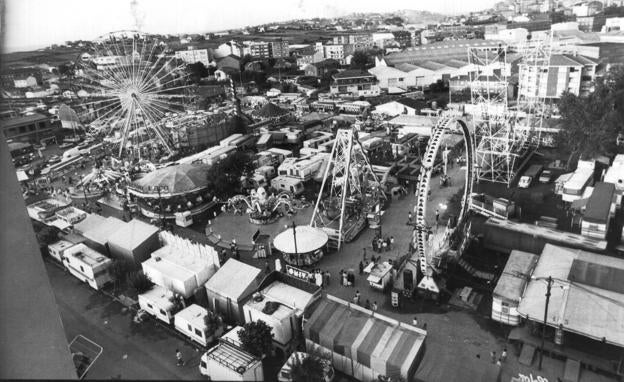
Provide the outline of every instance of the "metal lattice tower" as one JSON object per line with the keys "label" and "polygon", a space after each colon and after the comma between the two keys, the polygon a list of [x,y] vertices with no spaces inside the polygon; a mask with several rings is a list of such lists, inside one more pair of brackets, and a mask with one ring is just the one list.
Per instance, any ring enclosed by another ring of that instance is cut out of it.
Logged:
{"label": "metal lattice tower", "polygon": [[535,40],[527,39],[524,43],[519,46],[519,53],[522,54],[522,61],[519,66],[519,80],[516,121],[516,130],[524,136],[525,146],[527,150],[536,149],[539,145],[541,141],[542,124],[544,115],[547,107],[546,103],[547,87],[551,54],[552,50],[551,45],[552,34],[550,37],[544,40]]}
{"label": "metal lattice tower", "polygon": [[472,108],[468,111],[472,116],[476,139],[475,167],[477,180],[504,183],[509,185],[513,178],[513,171],[516,159],[516,148],[517,144],[511,121],[511,115],[508,110],[508,76],[510,72],[510,68],[507,62],[507,46],[500,46],[494,50],[489,47],[476,47],[468,48],[468,56],[472,69],[469,75]]}
{"label": "metal lattice tower", "polygon": [[[361,214],[365,213],[365,204],[368,192],[376,196],[379,183],[373,170],[353,129],[338,129],[335,140],[327,165],[319,194],[311,220],[310,226],[323,228],[336,234],[338,249],[342,242],[350,239],[346,237],[349,233],[351,227],[347,227],[346,219],[367,219]],[[354,211],[358,216],[354,217],[353,211],[347,211],[347,205],[358,211]],[[329,195],[324,198],[322,193],[329,186]]]}

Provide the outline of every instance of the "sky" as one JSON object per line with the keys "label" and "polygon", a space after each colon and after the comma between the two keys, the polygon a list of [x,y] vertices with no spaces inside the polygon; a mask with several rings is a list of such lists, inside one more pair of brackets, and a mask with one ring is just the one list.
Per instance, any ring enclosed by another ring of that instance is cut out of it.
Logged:
{"label": "sky", "polygon": [[354,0],[155,0],[5,0],[4,28],[4,51],[38,48],[70,40],[91,39],[116,30],[134,29],[138,22],[144,32],[170,34],[199,33],[300,18],[333,17],[355,12],[387,12],[403,9],[424,10],[443,13],[462,13],[479,10],[492,6],[496,0]]}

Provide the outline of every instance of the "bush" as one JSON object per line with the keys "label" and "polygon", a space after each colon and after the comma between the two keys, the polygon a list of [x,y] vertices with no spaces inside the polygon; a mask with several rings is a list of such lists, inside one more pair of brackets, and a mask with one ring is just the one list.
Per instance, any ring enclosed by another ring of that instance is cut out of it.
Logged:
{"label": "bush", "polygon": [[128,275],[128,281],[131,287],[139,294],[144,293],[148,291],[152,288],[154,284],[147,275],[146,275],[141,271],[136,271],[138,272],[133,272]]}
{"label": "bush", "polygon": [[271,332],[271,327],[267,325],[264,321],[258,319],[258,321],[246,323],[238,332],[244,350],[256,356],[261,357],[271,352],[273,345],[272,341],[273,335]]}

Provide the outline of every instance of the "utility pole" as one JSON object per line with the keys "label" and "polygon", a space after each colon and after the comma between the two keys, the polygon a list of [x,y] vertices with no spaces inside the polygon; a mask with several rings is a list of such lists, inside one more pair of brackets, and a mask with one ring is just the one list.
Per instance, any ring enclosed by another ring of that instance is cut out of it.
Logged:
{"label": "utility pole", "polygon": [[298,262],[298,256],[299,256],[298,252],[296,234],[296,225],[294,221],[292,223],[293,234],[295,251],[295,256],[297,259]]}
{"label": "utility pole", "polygon": [[542,334],[540,354],[539,365],[538,369],[541,370],[542,368],[542,363],[544,351],[545,339],[545,334],[547,325],[547,321],[549,302],[551,294],[551,290],[553,279],[550,275],[547,280],[546,302],[545,303],[544,319],[543,323]]}

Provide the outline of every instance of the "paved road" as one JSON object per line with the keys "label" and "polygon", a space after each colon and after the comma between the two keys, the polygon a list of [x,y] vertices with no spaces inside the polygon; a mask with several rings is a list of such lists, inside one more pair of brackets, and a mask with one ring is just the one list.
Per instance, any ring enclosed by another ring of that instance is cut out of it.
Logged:
{"label": "paved road", "polygon": [[[190,380],[203,378],[198,369],[201,353],[170,331],[151,321],[138,324],[132,323],[131,315],[122,305],[103,294],[93,290],[87,285],[82,283],[56,265],[46,261],[46,267],[61,315],[68,342],[80,334],[102,346],[104,350],[88,373],[87,379],[109,379],[113,378],[130,379],[175,380],[179,379]],[[181,367],[176,367],[175,354],[176,347],[182,351],[187,365]]]}

